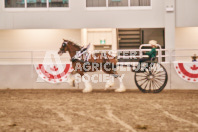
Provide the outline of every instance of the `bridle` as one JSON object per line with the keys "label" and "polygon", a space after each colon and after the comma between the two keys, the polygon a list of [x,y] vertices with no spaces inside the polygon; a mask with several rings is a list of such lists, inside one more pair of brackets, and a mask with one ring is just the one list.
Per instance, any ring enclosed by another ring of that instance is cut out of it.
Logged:
{"label": "bridle", "polygon": [[65,48],[67,46],[67,42],[63,42],[62,47],[61,46],[60,50],[62,53],[66,53]]}

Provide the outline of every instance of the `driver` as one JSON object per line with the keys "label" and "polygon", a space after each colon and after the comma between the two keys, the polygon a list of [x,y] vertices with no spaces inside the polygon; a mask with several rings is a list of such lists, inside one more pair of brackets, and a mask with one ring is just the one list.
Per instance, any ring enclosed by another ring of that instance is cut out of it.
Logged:
{"label": "driver", "polygon": [[156,55],[157,41],[155,40],[150,40],[149,43],[150,44],[152,48],[151,51],[147,52],[144,52],[145,54],[149,56],[150,57],[144,58],[140,58],[139,62],[138,66],[139,64],[141,68],[141,63],[147,61],[151,60],[151,61],[155,60],[156,56]]}

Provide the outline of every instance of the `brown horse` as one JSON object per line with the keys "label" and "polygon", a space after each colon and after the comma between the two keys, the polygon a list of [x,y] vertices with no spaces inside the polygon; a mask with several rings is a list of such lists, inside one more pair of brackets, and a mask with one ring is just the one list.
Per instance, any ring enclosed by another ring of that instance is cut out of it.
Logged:
{"label": "brown horse", "polygon": [[[58,54],[61,55],[67,51],[68,51],[71,58],[72,63],[73,71],[70,75],[71,75],[69,83],[74,86],[74,80],[72,76],[77,73],[80,74],[83,79],[86,80],[84,74],[86,72],[94,72],[100,70],[101,70],[106,73],[111,75],[115,78],[119,77],[118,78],[120,81],[120,88],[119,88],[114,91],[118,92],[122,92],[126,91],[126,90],[122,82],[122,80],[120,76],[118,74],[116,70],[116,65],[117,61],[116,57],[114,57],[105,52],[106,53],[102,53],[92,54],[87,58],[83,55],[82,58],[76,58],[76,56],[80,51],[82,48],[82,47],[68,40],[63,40],[63,42],[59,51]],[[90,83],[90,82],[85,81],[85,88],[83,91],[84,93],[93,91],[92,90],[92,87]],[[106,89],[110,87],[114,85],[113,84],[112,80],[108,80],[105,86],[105,90]],[[83,61],[86,60],[88,61]]]}

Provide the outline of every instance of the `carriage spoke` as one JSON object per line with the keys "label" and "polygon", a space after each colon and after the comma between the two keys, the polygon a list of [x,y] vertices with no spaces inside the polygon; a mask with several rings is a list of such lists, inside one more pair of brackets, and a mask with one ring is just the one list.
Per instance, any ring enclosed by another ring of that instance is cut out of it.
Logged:
{"label": "carriage spoke", "polygon": [[157,88],[159,89],[161,86],[157,81],[154,81]]}
{"label": "carriage spoke", "polygon": [[165,73],[164,72],[160,72],[162,73],[154,74],[156,76],[165,75]]}
{"label": "carriage spoke", "polygon": [[152,83],[152,91],[156,90],[155,89],[155,86],[153,80],[151,81]]}
{"label": "carriage spoke", "polygon": [[164,71],[161,71],[154,73],[154,75],[158,75],[164,73]]}
{"label": "carriage spoke", "polygon": [[149,75],[143,72],[135,75],[139,78],[140,77],[147,77]]}
{"label": "carriage spoke", "polygon": [[153,75],[155,71],[153,67],[152,69],[154,70],[151,70],[151,72]]}
{"label": "carriage spoke", "polygon": [[158,89],[157,84],[156,86],[154,79],[152,82],[153,82],[153,88],[154,86],[153,91],[159,90]]}
{"label": "carriage spoke", "polygon": [[137,75],[136,76],[141,77],[145,77],[147,76],[141,75]]}
{"label": "carriage spoke", "polygon": [[145,80],[140,86],[141,86],[147,81],[149,80]]}
{"label": "carriage spoke", "polygon": [[151,67],[151,71],[153,75],[154,73],[156,70],[155,71],[156,67],[154,63]]}
{"label": "carriage spoke", "polygon": [[147,80],[146,76],[145,78],[143,78],[139,80],[136,81],[140,82],[139,81]]}
{"label": "carriage spoke", "polygon": [[161,87],[163,84],[163,82],[159,80],[156,79],[155,82],[160,85],[157,85]]}
{"label": "carriage spoke", "polygon": [[156,78],[154,79],[157,80],[161,82],[165,80],[166,79],[162,79]]}
{"label": "carriage spoke", "polygon": [[166,81],[165,80],[165,78],[163,79],[159,78],[155,78],[155,80],[162,82]]}
{"label": "carriage spoke", "polygon": [[151,82],[150,80],[149,89],[149,93],[151,90]]}
{"label": "carriage spoke", "polygon": [[149,81],[149,80],[148,80],[144,88],[145,90],[148,85]]}
{"label": "carriage spoke", "polygon": [[142,72],[143,74],[147,76],[148,74],[148,72]]}
{"label": "carriage spoke", "polygon": [[[159,88],[157,87],[154,80],[152,80],[154,88],[154,92],[156,90]],[[156,89],[156,88],[157,88],[157,89]]]}
{"label": "carriage spoke", "polygon": [[165,77],[167,75],[163,74],[159,74],[161,75],[156,75],[158,76],[154,75],[157,77]]}
{"label": "carriage spoke", "polygon": [[165,78],[167,76],[163,73],[159,74],[155,75],[157,74],[154,75],[156,79],[157,78]]}
{"label": "carriage spoke", "polygon": [[157,88],[158,90],[160,87],[156,81],[155,80],[153,81],[155,85]]}
{"label": "carriage spoke", "polygon": [[155,78],[161,79],[165,79],[165,76],[155,76]]}
{"label": "carriage spoke", "polygon": [[162,67],[158,64],[155,65],[157,65],[154,73],[155,74],[160,73],[158,72],[163,72],[165,70],[161,71],[160,67],[161,68]]}
{"label": "carriage spoke", "polygon": [[161,89],[162,85],[158,84],[156,80],[155,82],[154,82],[157,88],[157,90]]}
{"label": "carriage spoke", "polygon": [[153,69],[152,75],[153,74],[158,70],[156,70],[157,68],[155,63],[154,65],[152,65],[151,69]]}
{"label": "carriage spoke", "polygon": [[155,79],[162,80],[164,81],[166,78],[162,77],[155,77]]}
{"label": "carriage spoke", "polygon": [[165,79],[160,78],[155,78],[155,80],[164,81],[166,79],[164,78]]}

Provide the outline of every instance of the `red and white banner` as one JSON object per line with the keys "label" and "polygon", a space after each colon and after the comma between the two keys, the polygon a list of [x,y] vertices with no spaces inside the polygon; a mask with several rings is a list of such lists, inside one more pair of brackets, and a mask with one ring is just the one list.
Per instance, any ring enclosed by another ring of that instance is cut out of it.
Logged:
{"label": "red and white banner", "polygon": [[198,82],[198,62],[182,62],[184,63],[178,62],[174,62],[174,66],[177,73],[181,78],[189,82]]}
{"label": "red and white banner", "polygon": [[64,82],[66,81],[68,76],[71,72],[72,71],[72,67],[71,64],[64,64],[66,65],[59,64],[55,66],[56,65],[50,64],[36,64],[34,65],[36,70],[36,71],[40,78],[47,82],[52,83],[57,83]]}
{"label": "red and white banner", "polygon": [[[56,83],[67,82],[68,76],[72,71],[73,70],[71,62],[62,63],[60,57],[57,53],[56,51],[47,51],[44,58],[43,63],[39,64],[34,64],[35,68],[36,71],[38,75],[37,82],[43,82],[45,81],[51,83]],[[52,57],[53,55],[53,59]]]}

